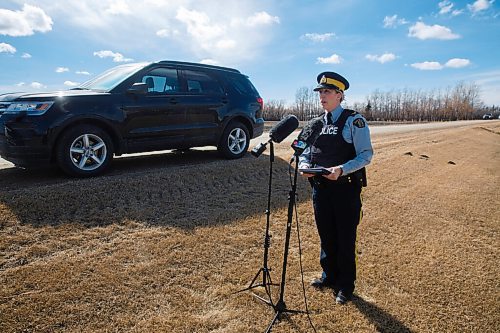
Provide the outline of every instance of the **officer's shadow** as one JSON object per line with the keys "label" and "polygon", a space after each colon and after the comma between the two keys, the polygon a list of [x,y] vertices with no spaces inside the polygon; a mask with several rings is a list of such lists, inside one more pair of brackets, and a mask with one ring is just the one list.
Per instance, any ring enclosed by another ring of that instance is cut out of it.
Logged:
{"label": "officer's shadow", "polygon": [[358,295],[354,295],[352,302],[358,309],[376,328],[377,332],[384,333],[414,333],[401,322],[391,315],[375,305],[368,302]]}

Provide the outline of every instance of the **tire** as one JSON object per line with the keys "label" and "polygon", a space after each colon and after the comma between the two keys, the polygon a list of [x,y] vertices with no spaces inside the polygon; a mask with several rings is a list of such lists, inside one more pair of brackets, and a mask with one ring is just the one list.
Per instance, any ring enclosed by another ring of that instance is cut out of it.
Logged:
{"label": "tire", "polygon": [[249,145],[250,139],[249,132],[246,126],[239,122],[235,121],[228,124],[224,131],[218,146],[218,150],[220,154],[224,157],[228,159],[234,159],[241,158],[247,151]]}
{"label": "tire", "polygon": [[71,128],[64,133],[58,141],[56,148],[56,158],[58,166],[69,175],[79,177],[90,177],[99,175],[108,167],[113,157],[113,145],[110,136],[102,129],[98,127],[90,125],[80,125]]}

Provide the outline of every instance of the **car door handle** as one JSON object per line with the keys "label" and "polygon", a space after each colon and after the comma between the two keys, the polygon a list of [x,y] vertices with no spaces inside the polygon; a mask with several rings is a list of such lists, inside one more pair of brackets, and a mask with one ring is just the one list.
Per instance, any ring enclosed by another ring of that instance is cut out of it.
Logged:
{"label": "car door handle", "polygon": [[177,104],[178,102],[176,98],[170,98],[170,103],[173,104]]}

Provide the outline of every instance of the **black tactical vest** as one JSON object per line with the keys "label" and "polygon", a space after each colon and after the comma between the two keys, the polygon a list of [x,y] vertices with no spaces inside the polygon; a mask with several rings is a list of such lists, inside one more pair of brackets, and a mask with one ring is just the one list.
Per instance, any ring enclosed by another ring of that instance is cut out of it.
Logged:
{"label": "black tactical vest", "polygon": [[336,121],[331,125],[324,124],[321,134],[311,148],[311,162],[315,165],[326,167],[330,167],[343,164],[352,159],[356,156],[354,145],[345,141],[342,135],[342,131],[349,116],[356,115],[355,111],[344,109],[343,111]]}
{"label": "black tactical vest", "polygon": [[[354,144],[346,142],[343,137],[342,132],[346,122],[350,116],[355,116],[358,112],[348,109],[344,109],[340,116],[332,125],[328,125],[324,122],[322,133],[311,147],[311,161],[313,166],[318,166],[329,167],[341,165],[356,157],[356,153]],[[340,177],[338,181],[339,183],[348,178],[350,183],[351,179],[356,183],[366,187],[366,171],[364,167],[350,175]]]}

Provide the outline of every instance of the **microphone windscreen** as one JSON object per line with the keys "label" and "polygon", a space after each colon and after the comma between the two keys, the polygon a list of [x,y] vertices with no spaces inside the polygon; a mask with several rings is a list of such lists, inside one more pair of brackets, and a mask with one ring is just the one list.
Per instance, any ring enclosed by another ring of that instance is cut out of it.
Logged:
{"label": "microphone windscreen", "polygon": [[298,140],[305,142],[308,146],[314,144],[314,143],[321,133],[323,126],[323,122],[320,118],[316,118],[305,125],[302,131],[298,136]]}
{"label": "microphone windscreen", "polygon": [[270,131],[269,135],[272,141],[278,143],[282,142],[285,138],[291,134],[298,126],[299,122],[296,116],[292,115],[288,115],[275,125]]}

